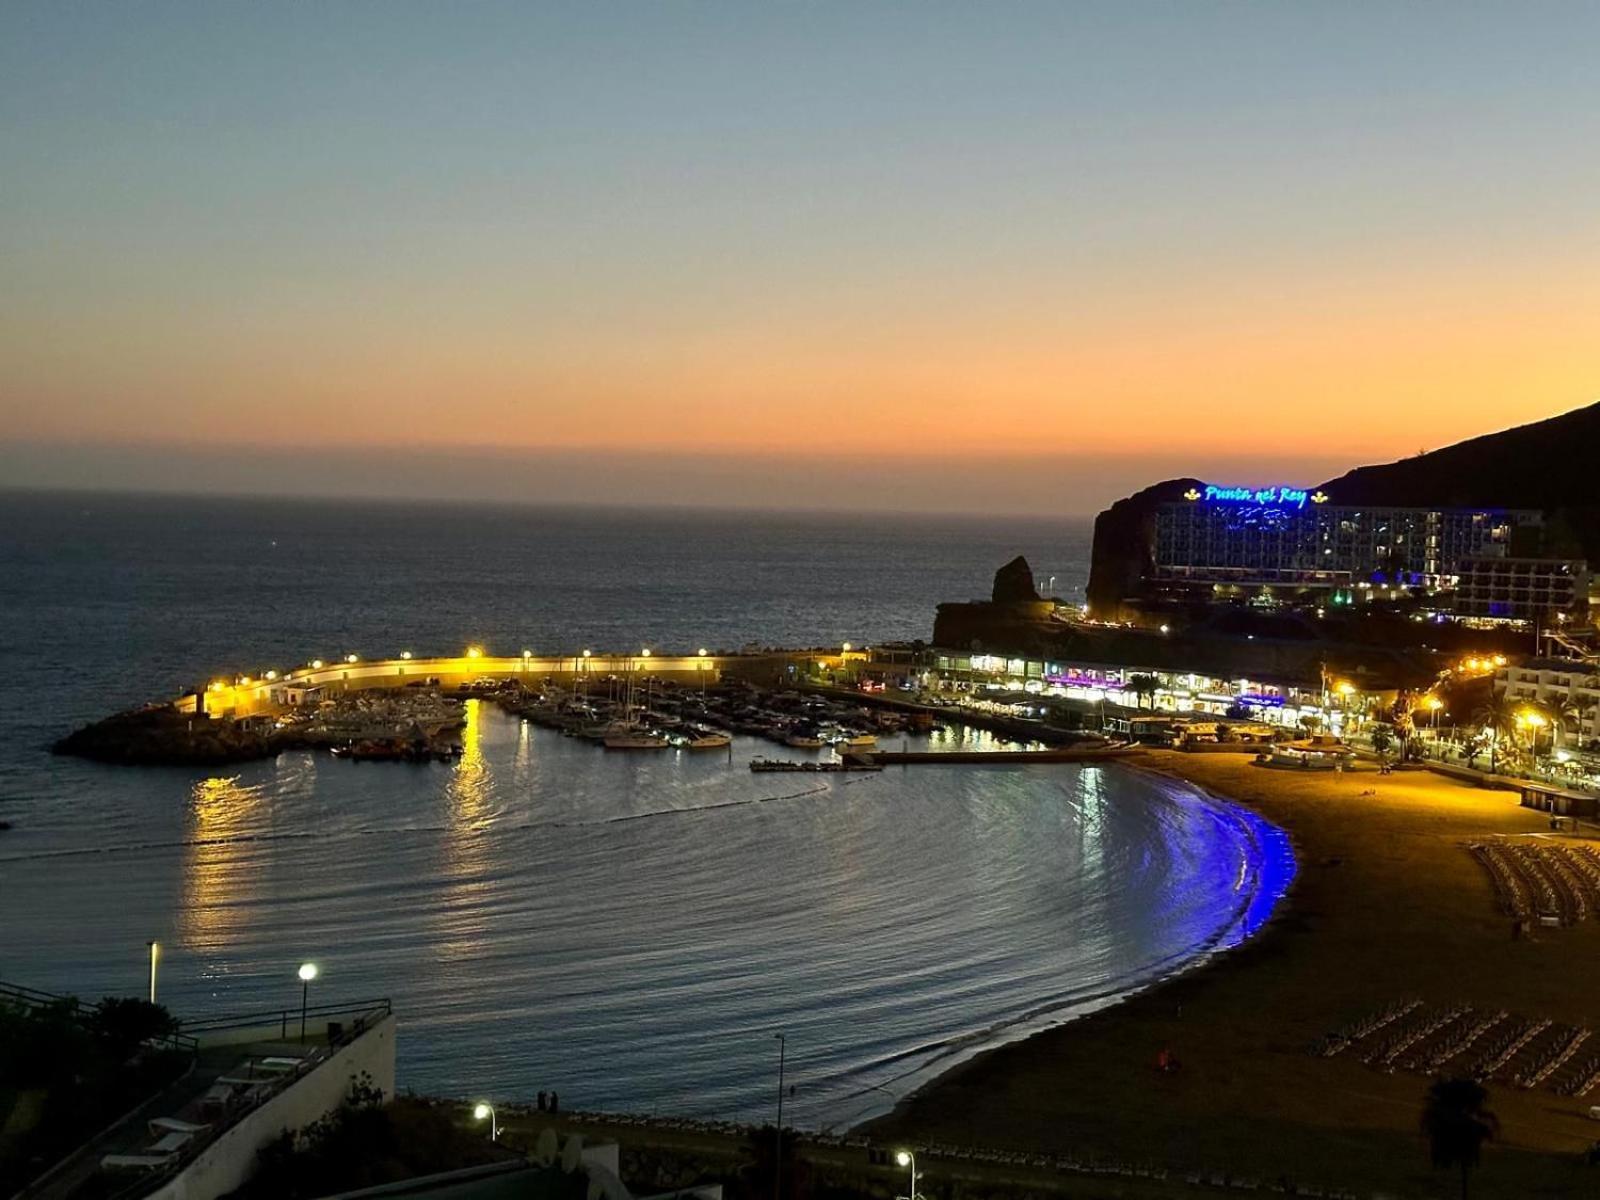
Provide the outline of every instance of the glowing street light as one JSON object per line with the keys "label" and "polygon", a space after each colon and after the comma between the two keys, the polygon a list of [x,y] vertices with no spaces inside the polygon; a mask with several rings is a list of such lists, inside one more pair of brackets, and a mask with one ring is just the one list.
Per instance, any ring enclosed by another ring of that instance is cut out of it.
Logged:
{"label": "glowing street light", "polygon": [[1438,715],[1443,706],[1443,701],[1437,696],[1430,695],[1424,698],[1423,704],[1431,712],[1431,727],[1436,730],[1438,722]]}
{"label": "glowing street light", "polygon": [[358,660],[358,656],[353,653],[348,653],[345,657],[345,662],[352,664],[356,663]]}
{"label": "glowing street light", "polygon": [[310,665],[314,669],[319,669],[323,668],[324,664],[323,660],[319,659],[313,659]]}
{"label": "glowing street light", "polygon": [[917,1172],[915,1156],[913,1152],[907,1149],[902,1149],[896,1153],[896,1162],[900,1167],[909,1167],[910,1177],[910,1194],[907,1200],[919,1200],[917,1189]]}
{"label": "glowing street light", "polygon": [[644,647],[641,651],[641,657],[646,658],[651,657],[651,651],[649,647]]}
{"label": "glowing street light", "polygon": [[403,660],[410,660],[413,656],[413,652],[409,650],[403,650],[400,654],[400,658]]}
{"label": "glowing street light", "polygon": [[153,1006],[157,1001],[157,967],[160,950],[160,945],[158,941],[152,940],[147,943],[149,951],[149,1001]]}
{"label": "glowing street light", "polygon": [[473,1118],[480,1121],[488,1119],[491,1125],[491,1141],[496,1141],[498,1132],[497,1118],[494,1107],[486,1102],[480,1102],[473,1108]]}
{"label": "glowing street light", "polygon": [[300,1033],[300,1041],[304,1043],[306,1035],[307,1009],[309,983],[318,976],[318,968],[314,963],[306,962],[299,967],[297,974],[302,983],[302,1015]]}
{"label": "glowing street light", "polygon": [[478,646],[470,646],[467,650],[467,657],[471,659],[477,659],[482,657],[483,653],[482,647]]}

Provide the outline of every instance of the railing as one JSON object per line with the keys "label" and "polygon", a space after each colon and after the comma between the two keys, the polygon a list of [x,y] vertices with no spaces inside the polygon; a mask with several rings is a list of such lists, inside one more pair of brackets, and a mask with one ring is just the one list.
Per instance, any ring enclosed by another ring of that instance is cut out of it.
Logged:
{"label": "railing", "polygon": [[[268,1081],[274,1086],[230,1106],[223,1121],[215,1123],[159,1167],[141,1174],[121,1189],[110,1193],[104,1200],[131,1200],[146,1195],[184,1170],[220,1137],[257,1109],[274,1099],[310,1070],[314,1070],[327,1060],[319,1054],[307,1060],[301,1070]],[[392,1014],[391,1000],[385,997],[350,1003],[332,1003],[305,1007],[307,1021],[314,1017],[347,1016],[352,1018],[350,1027],[328,1043],[330,1050],[347,1043],[366,1031],[370,1019]],[[291,1024],[298,1020],[301,1010],[297,1007],[227,1015],[182,1022],[189,1035],[233,1029],[257,1028],[277,1023],[286,1037]]]}
{"label": "railing", "polygon": [[282,1036],[287,1038],[292,1027],[297,1031],[303,1014],[308,1027],[313,1020],[320,1024],[324,1019],[343,1016],[353,1019],[353,1028],[344,1032],[351,1037],[364,1030],[370,1018],[389,1016],[393,1005],[388,997],[374,999],[304,1006],[293,1006],[211,1017],[184,1020],[179,1024],[183,1034],[190,1037],[227,1030],[258,1028],[278,1025]]}
{"label": "railing", "polygon": [[[62,995],[0,981],[0,1004],[7,1003],[34,1012],[47,1008],[60,1007],[78,1024],[88,1026],[102,1006],[101,1003],[87,1003],[74,996]],[[151,1037],[146,1042],[159,1048],[193,1054],[198,1050],[197,1040],[180,1029]]]}

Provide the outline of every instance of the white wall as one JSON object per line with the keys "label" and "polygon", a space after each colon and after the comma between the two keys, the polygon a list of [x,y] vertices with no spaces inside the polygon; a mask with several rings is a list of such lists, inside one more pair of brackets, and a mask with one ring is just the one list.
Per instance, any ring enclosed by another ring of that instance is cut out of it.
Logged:
{"label": "white wall", "polygon": [[284,1132],[301,1129],[338,1107],[346,1099],[352,1083],[365,1073],[387,1099],[395,1094],[395,1018],[391,1015],[371,1026],[351,1043],[222,1134],[182,1171],[147,1200],[212,1200],[241,1186],[255,1170],[258,1150]]}

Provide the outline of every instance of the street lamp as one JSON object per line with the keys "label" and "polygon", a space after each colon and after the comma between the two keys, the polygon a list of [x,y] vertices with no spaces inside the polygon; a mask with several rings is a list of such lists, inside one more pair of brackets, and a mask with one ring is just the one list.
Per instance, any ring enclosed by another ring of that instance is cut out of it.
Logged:
{"label": "street lamp", "polygon": [[896,1161],[899,1166],[909,1168],[910,1176],[910,1195],[905,1200],[919,1200],[917,1189],[917,1170],[915,1157],[913,1151],[902,1149],[896,1153]]}
{"label": "street lamp", "polygon": [[302,983],[302,1013],[300,1033],[300,1041],[304,1043],[306,1035],[307,1007],[309,983],[318,976],[318,968],[314,963],[306,962],[298,968],[298,976]]}
{"label": "street lamp", "polygon": [[496,1141],[498,1132],[497,1117],[493,1106],[485,1102],[480,1102],[474,1108],[473,1115],[476,1120],[488,1119],[491,1124],[491,1142]]}
{"label": "street lamp", "polygon": [[1538,755],[1538,730],[1547,724],[1546,720],[1540,713],[1529,710],[1519,714],[1517,719],[1518,723],[1530,729],[1531,751],[1535,760]]}
{"label": "street lamp", "polygon": [[782,1170],[781,1157],[782,1119],[784,1088],[784,1070],[786,1043],[785,1035],[781,1032],[774,1035],[780,1044],[780,1055],[778,1075],[778,1089],[777,1122],[775,1132],[774,1157],[774,1200],[780,1200]]}
{"label": "street lamp", "polygon": [[153,1006],[157,1001],[157,966],[160,950],[160,945],[158,941],[152,940],[147,943],[149,950],[149,1001]]}
{"label": "street lamp", "polygon": [[1430,710],[1431,716],[1431,727],[1436,733],[1437,729],[1438,714],[1443,705],[1443,701],[1436,696],[1429,695],[1424,701],[1424,705]]}

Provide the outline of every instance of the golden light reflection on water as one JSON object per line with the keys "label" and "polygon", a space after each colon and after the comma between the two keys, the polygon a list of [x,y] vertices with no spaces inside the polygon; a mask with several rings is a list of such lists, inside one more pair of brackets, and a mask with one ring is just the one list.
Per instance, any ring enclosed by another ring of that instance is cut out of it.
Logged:
{"label": "golden light reflection on water", "polygon": [[482,701],[469,698],[464,705],[465,724],[461,734],[462,752],[456,763],[447,791],[451,809],[451,826],[453,831],[485,828],[489,822],[489,798],[491,773],[482,750]]}
{"label": "golden light reflection on water", "polygon": [[251,821],[258,799],[254,791],[239,786],[238,776],[214,776],[196,782],[190,791],[190,827],[183,870],[182,901],[178,917],[178,932],[183,945],[199,953],[232,945],[257,894],[258,872],[237,840],[251,831]]}
{"label": "golden light reflection on water", "polygon": [[492,805],[492,773],[482,749],[483,705],[478,699],[468,699],[464,706],[465,724],[461,732],[462,751],[446,789],[447,819],[443,839],[443,887],[432,945],[440,961],[451,962],[479,956],[486,951],[489,921],[485,906],[490,892]]}

